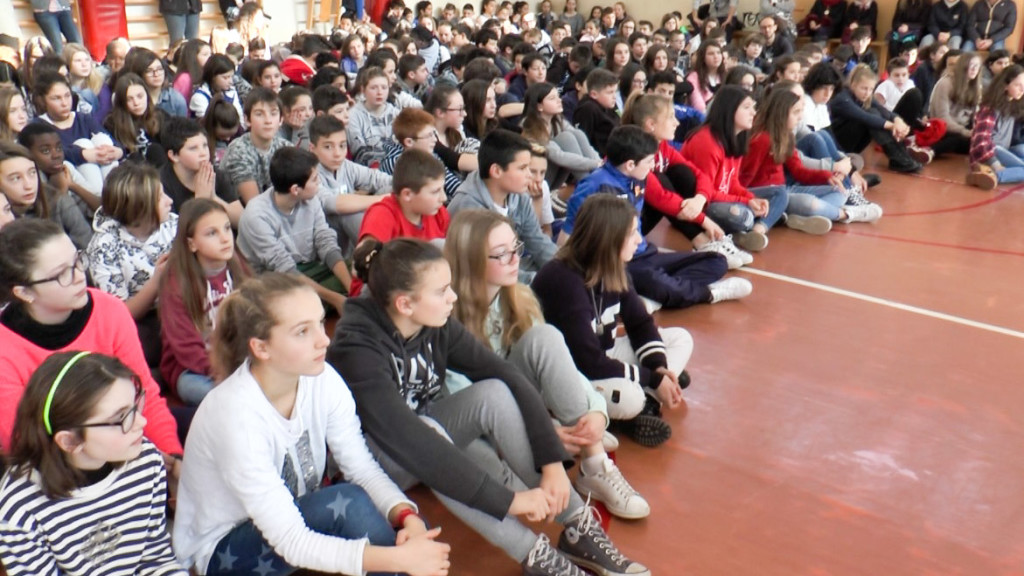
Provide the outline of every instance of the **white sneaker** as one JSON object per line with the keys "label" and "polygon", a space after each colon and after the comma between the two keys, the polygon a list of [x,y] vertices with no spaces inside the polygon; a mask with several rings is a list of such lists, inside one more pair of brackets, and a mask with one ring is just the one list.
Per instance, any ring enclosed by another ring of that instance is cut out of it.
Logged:
{"label": "white sneaker", "polygon": [[789,214],[786,222],[786,226],[791,229],[797,230],[812,235],[823,235],[828,233],[832,227],[832,222],[828,218],[819,215],[813,216],[805,216]]}
{"label": "white sneaker", "polygon": [[844,206],[843,209],[846,214],[846,218],[843,222],[847,223],[858,222],[874,222],[880,219],[883,215],[883,211],[880,205],[873,203],[857,206]]}
{"label": "white sneaker", "polygon": [[722,239],[709,242],[700,248],[695,250],[697,252],[714,252],[723,255],[727,260],[729,269],[736,269],[753,262],[753,256],[747,252],[741,250],[735,246],[730,235],[726,235]]}
{"label": "white sneaker", "polygon": [[619,441],[611,432],[605,431],[603,435],[602,442],[603,449],[607,453],[613,452],[617,450],[619,446]]}
{"label": "white sneaker", "polygon": [[627,482],[615,464],[607,457],[603,462],[601,472],[591,475],[584,474],[582,466],[576,483],[576,487],[581,496],[588,496],[603,503],[614,516],[626,519],[638,519],[647,517],[650,513],[650,507],[646,500]]}
{"label": "white sneaker", "polygon": [[748,280],[744,278],[730,277],[718,281],[708,285],[712,295],[711,304],[729,300],[739,299],[752,294],[752,283]]}

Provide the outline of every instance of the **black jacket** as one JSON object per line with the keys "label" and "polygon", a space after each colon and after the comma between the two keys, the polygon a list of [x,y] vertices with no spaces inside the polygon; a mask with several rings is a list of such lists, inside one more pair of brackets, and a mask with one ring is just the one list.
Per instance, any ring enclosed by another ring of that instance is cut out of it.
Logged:
{"label": "black jacket", "polygon": [[172,15],[199,14],[201,10],[201,0],[159,0],[159,12],[162,14]]}
{"label": "black jacket", "polygon": [[572,123],[589,137],[591,143],[600,154],[604,157],[610,133],[620,124],[620,118],[614,109],[608,109],[589,97],[589,95],[581,98],[573,114]]}
{"label": "black jacket", "polygon": [[408,341],[403,338],[385,311],[369,297],[349,299],[326,358],[343,377],[354,395],[364,431],[399,465],[429,487],[466,505],[500,519],[506,516],[515,494],[497,479],[490,477],[459,449],[434,431],[417,416],[429,414],[430,404],[441,391],[448,367],[463,374],[473,382],[495,377],[506,383],[516,400],[524,421],[537,468],[556,462],[571,463],[552,425],[550,418],[537,389],[510,364],[498,357],[453,318],[441,328],[426,327]]}
{"label": "black jacket", "polygon": [[980,39],[990,39],[994,41],[1001,41],[1006,39],[1013,31],[1016,24],[1017,14],[1016,4],[1010,0],[999,0],[993,7],[985,0],[977,0],[969,11],[966,32],[967,39],[975,42]]}
{"label": "black jacket", "polygon": [[968,8],[964,1],[960,1],[951,7],[946,4],[943,0],[938,0],[930,9],[927,27],[927,33],[937,37],[940,32],[947,32],[952,36],[963,36],[967,24],[968,16]]}

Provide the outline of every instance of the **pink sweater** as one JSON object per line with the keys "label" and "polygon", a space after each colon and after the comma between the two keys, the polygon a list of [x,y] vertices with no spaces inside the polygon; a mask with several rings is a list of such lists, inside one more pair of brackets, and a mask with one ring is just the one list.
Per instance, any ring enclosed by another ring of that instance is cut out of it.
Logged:
{"label": "pink sweater", "polygon": [[82,332],[71,344],[59,350],[52,351],[37,346],[0,323],[0,446],[9,449],[17,408],[29,379],[37,367],[51,354],[71,350],[84,350],[115,356],[140,377],[147,396],[143,414],[148,421],[143,432],[162,452],[179,455],[184,452],[177,435],[177,425],[147,366],[134,322],[125,304],[120,300],[99,290],[89,288],[89,292],[93,302],[93,311]]}

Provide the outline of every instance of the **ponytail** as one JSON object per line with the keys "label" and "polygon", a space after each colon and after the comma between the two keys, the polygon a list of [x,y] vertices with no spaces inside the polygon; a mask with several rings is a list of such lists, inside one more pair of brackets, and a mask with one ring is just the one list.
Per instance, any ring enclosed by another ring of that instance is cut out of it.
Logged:
{"label": "ponytail", "polygon": [[420,283],[420,274],[425,266],[431,263],[445,260],[441,250],[432,244],[423,241],[406,238],[398,238],[384,244],[371,237],[361,242],[354,252],[355,267],[357,274],[367,285],[375,302],[383,308],[388,309],[396,292],[413,292]]}

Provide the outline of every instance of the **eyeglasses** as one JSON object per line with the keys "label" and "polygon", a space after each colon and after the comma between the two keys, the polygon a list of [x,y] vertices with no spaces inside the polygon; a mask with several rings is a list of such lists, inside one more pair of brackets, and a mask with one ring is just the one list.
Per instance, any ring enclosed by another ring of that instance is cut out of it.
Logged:
{"label": "eyeglasses", "polygon": [[431,140],[429,139],[437,140],[438,138],[436,131],[432,131],[431,133],[420,136],[413,137],[413,140],[419,141],[420,140]]}
{"label": "eyeglasses", "polygon": [[157,68],[148,68],[145,75],[154,77],[159,76],[164,74],[165,72],[164,68],[161,66]]}
{"label": "eyeglasses", "polygon": [[514,257],[518,258],[523,255],[525,246],[522,241],[518,241],[514,246],[512,250],[493,255],[488,255],[488,259],[496,260],[502,265],[507,265],[511,263]]}
{"label": "eyeglasses", "polygon": [[464,113],[466,109],[463,105],[463,107],[453,108],[447,108],[444,110],[451,112],[453,112]]}
{"label": "eyeglasses", "polygon": [[74,283],[75,275],[76,271],[83,274],[88,270],[90,263],[88,255],[83,251],[77,251],[72,265],[49,277],[37,280],[26,282],[24,286],[32,286],[49,282],[57,282],[58,286],[69,287]]}
{"label": "eyeglasses", "polygon": [[144,410],[146,393],[137,377],[133,379],[136,390],[135,400],[132,407],[117,422],[109,422],[82,424],[76,427],[78,428],[107,427],[120,427],[122,433],[126,434],[131,431],[135,423],[137,415]]}

